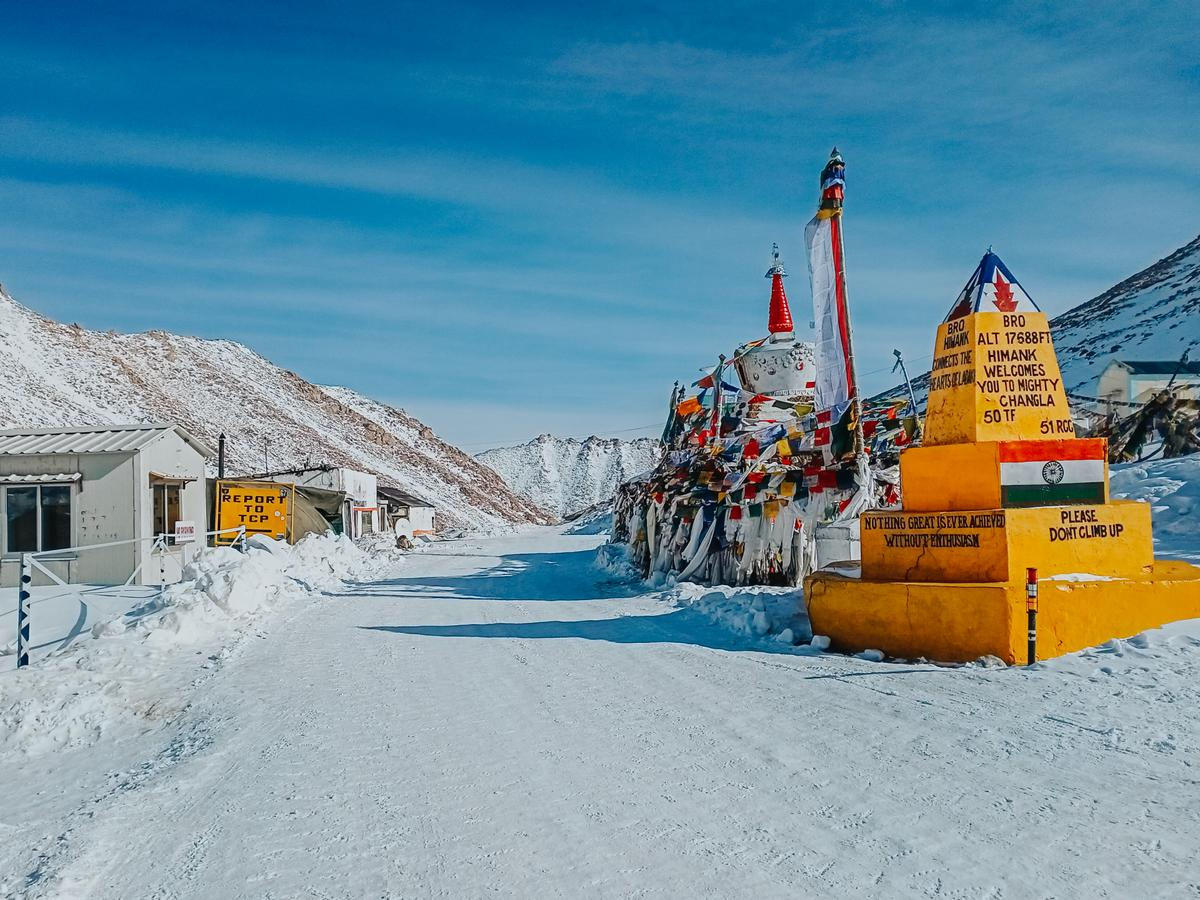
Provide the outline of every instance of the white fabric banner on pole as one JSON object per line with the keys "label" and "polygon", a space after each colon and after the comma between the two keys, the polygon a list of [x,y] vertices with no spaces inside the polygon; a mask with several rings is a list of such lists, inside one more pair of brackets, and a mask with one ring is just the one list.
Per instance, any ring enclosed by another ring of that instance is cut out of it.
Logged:
{"label": "white fabric banner on pole", "polygon": [[820,411],[842,406],[849,400],[850,390],[846,375],[847,370],[845,350],[840,332],[837,293],[837,276],[835,268],[831,219],[814,217],[805,229],[816,336],[815,359],[816,370],[815,407]]}

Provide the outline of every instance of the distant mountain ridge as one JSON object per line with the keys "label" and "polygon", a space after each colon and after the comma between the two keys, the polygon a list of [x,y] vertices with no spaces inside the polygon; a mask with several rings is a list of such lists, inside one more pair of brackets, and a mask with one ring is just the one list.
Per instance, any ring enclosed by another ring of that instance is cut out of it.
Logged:
{"label": "distant mountain ridge", "polygon": [[[1193,356],[1200,352],[1200,236],[1096,297],[1082,303],[1049,321],[1066,390],[1094,397],[1098,377],[1113,356],[1129,360],[1178,360],[1190,344],[1197,343]],[[929,372],[913,379],[914,391],[922,404],[927,393]],[[870,399],[906,396],[905,386],[900,384]]]}
{"label": "distant mountain ridge", "polygon": [[574,438],[560,438],[544,434],[523,445],[489,450],[477,454],[477,458],[500,474],[512,489],[561,517],[569,516],[612,497],[619,484],[657,465],[663,454],[661,443],[657,439],[643,438],[628,441],[591,437],[581,441]]}
{"label": "distant mountain ridge", "polygon": [[1114,355],[1129,360],[1178,360],[1189,344],[1200,343],[1200,240],[1199,236],[1171,254],[1099,295],[1054,318],[1050,323],[1067,390],[1091,395],[1101,372]]}
{"label": "distant mountain ridge", "polygon": [[397,486],[434,502],[442,525],[490,529],[513,524],[548,522],[552,517],[524,497],[517,495],[490,469],[439,438],[427,426],[401,410],[374,401],[346,388],[317,386],[277,366],[241,344],[227,340],[207,340],[159,331],[131,334],[90,331],[79,326],[60,324],[19,304],[0,288],[0,364],[4,372],[0,403],[0,427],[46,427],[160,421],[179,422],[214,447],[222,430],[227,434],[227,470],[231,475],[322,464],[345,466],[377,474],[383,483]]}

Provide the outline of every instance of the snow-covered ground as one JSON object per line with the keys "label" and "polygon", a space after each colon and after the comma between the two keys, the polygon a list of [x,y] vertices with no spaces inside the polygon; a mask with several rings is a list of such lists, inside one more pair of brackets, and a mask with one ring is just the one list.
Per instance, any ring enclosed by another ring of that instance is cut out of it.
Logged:
{"label": "snow-covered ground", "polygon": [[374,577],[394,571],[400,562],[393,557],[366,555],[344,537],[309,537],[295,547],[254,536],[246,553],[227,548],[205,550],[184,571],[184,581],[161,590],[156,587],[101,588],[85,586],[35,588],[31,606],[31,667],[17,674],[15,667],[16,589],[5,591],[12,603],[3,619],[4,660],[0,667],[0,750],[35,755],[91,744],[108,734],[143,733],[180,708],[182,688],[264,625],[273,613],[339,586],[348,578]]}
{"label": "snow-covered ground", "polygon": [[[44,746],[0,734],[0,894],[5,896],[176,897],[350,896],[669,897],[1195,897],[1200,888],[1200,622],[1189,622],[1027,669],[886,664],[825,654],[727,626],[717,599],[651,592],[593,564],[601,536],[535,529],[520,534],[432,545],[390,574],[359,583],[361,559],[315,578],[328,551],[281,563],[275,599],[244,614],[189,641],[167,639],[152,658],[139,656],[155,629],[148,622],[0,676],[4,698],[63,690],[102,695],[107,687],[86,677],[108,665],[92,656],[105,646],[141,671],[127,724]],[[787,605],[781,592],[764,609]]]}

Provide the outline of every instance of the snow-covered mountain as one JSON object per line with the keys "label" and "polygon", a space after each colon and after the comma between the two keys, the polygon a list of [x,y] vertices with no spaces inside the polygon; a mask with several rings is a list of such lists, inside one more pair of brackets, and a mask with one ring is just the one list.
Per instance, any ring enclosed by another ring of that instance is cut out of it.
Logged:
{"label": "snow-covered mountain", "polygon": [[[1095,397],[1096,383],[1101,372],[1114,356],[1135,360],[1177,360],[1189,345],[1200,340],[1200,236],[1176,251],[1097,296],[1050,320],[1057,355],[1066,390]],[[929,372],[913,380],[914,390],[922,404],[927,390]],[[903,384],[879,394],[878,398],[904,396]]]}
{"label": "snow-covered mountain", "polygon": [[618,484],[657,465],[662,455],[662,444],[655,439],[641,438],[630,441],[590,437],[582,441],[572,438],[559,438],[544,434],[524,445],[488,450],[478,454],[477,458],[498,472],[512,489],[529,498],[539,506],[565,517],[611,497]]}
{"label": "snow-covered mountain", "polygon": [[1200,341],[1200,241],[1198,237],[1168,256],[1111,288],[1102,294],[1054,318],[1050,323],[1066,389],[1093,396],[1096,379],[1113,356],[1136,360],[1177,360],[1191,343]]}
{"label": "snow-covered mountain", "polygon": [[214,446],[221,431],[227,434],[227,473],[262,472],[265,462],[274,470],[321,464],[342,465],[378,474],[383,483],[393,484],[434,502],[443,525],[491,528],[502,524],[548,522],[548,513],[511,491],[496,473],[438,438],[428,427],[405,412],[371,400],[347,389],[315,386],[233,341],[205,340],[158,331],[135,334],[96,332],[55,322],[19,304],[0,288],[0,366],[4,372],[0,397],[0,427],[53,426],[177,420]]}

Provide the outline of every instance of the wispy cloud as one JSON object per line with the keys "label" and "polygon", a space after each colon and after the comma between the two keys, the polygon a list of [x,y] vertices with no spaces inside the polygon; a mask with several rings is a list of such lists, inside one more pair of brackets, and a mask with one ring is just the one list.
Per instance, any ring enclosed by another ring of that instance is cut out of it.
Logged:
{"label": "wispy cloud", "polygon": [[344,383],[418,411],[451,437],[467,440],[485,428],[513,437],[548,429],[577,433],[658,418],[665,387],[763,328],[765,249],[778,239],[794,274],[787,285],[800,322],[809,303],[799,235],[815,201],[814,178],[833,142],[850,162],[847,239],[857,339],[869,388],[886,386],[893,345],[915,360],[928,351],[932,327],[986,245],[993,242],[1047,309],[1065,309],[1193,237],[1200,200],[1200,78],[1188,40],[1193,12],[1187,4],[1102,5],[1084,14],[1046,4],[969,5],[935,11],[883,3],[862,7],[777,9],[768,20],[737,5],[657,6],[640,12],[466,8],[451,35],[418,8],[381,10],[371,29],[302,9],[282,24],[290,39],[265,52],[240,19],[220,24],[165,12],[168,32],[148,41],[158,20],[137,19],[126,34],[89,19],[87,41],[60,30],[38,42],[34,28],[0,35],[0,77],[8,113],[0,119],[0,277],[33,306],[95,327],[166,328],[239,338],[311,379]]}

